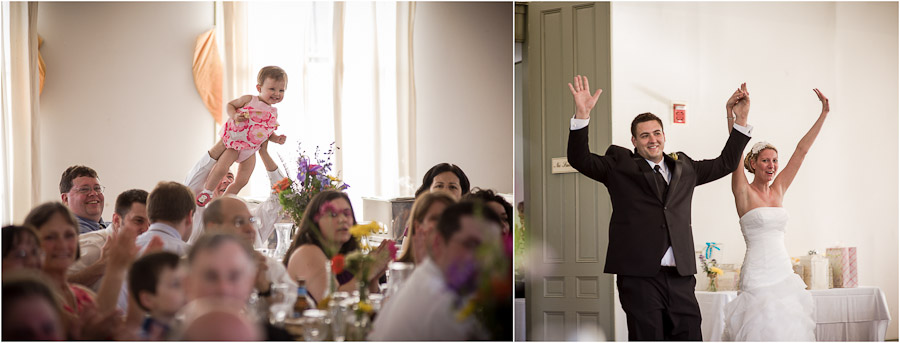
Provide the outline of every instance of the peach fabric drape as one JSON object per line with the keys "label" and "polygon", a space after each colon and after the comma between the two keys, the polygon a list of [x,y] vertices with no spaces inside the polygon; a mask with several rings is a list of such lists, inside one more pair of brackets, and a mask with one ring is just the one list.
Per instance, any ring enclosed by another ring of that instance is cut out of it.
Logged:
{"label": "peach fabric drape", "polygon": [[39,49],[42,47],[44,39],[38,34],[38,58],[39,80],[39,94],[42,94],[44,88],[46,71],[46,66]]}
{"label": "peach fabric drape", "polygon": [[222,124],[223,120],[222,113],[222,91],[223,67],[217,46],[215,28],[214,28],[198,36],[195,46],[193,57],[193,75],[196,88],[205,106],[217,124]]}

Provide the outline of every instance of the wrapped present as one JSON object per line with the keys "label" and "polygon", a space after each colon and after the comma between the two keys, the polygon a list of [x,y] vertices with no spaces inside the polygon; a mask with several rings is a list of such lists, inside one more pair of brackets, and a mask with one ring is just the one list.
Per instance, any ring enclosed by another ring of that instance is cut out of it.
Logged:
{"label": "wrapped present", "polygon": [[718,291],[735,291],[739,290],[740,274],[740,268],[735,266],[734,264],[723,264],[718,267],[723,270],[723,274],[718,276]]}
{"label": "wrapped present", "polygon": [[833,284],[835,288],[854,288],[858,286],[857,267],[857,251],[856,247],[832,247],[826,249],[826,255],[829,261],[832,272]]}
{"label": "wrapped present", "polygon": [[803,274],[801,275],[809,290],[818,290],[831,288],[831,279],[832,281],[831,270],[828,258],[818,254],[815,250],[810,250],[807,256],[799,257],[799,264]]}

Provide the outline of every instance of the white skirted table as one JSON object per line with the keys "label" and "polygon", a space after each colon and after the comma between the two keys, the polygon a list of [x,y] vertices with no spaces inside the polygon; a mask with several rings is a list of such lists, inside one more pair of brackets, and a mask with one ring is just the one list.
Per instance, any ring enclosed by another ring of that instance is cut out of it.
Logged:
{"label": "white skirted table", "polygon": [[[837,288],[825,290],[811,290],[816,308],[816,336],[818,341],[884,341],[885,336],[890,319],[889,309],[883,292],[877,287],[862,287],[855,288]],[[724,328],[724,308],[727,303],[737,297],[737,291],[709,292],[697,291],[696,295],[702,315],[701,329],[704,341],[721,341]]]}

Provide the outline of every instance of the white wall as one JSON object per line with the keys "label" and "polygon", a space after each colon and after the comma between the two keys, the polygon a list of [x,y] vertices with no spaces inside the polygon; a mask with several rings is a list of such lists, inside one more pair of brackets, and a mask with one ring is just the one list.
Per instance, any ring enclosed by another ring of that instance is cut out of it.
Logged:
{"label": "white wall", "polygon": [[455,3],[419,2],[416,6],[414,42],[416,97],[417,104],[416,113],[416,173],[413,177],[415,187],[419,187],[423,174],[436,163],[447,162],[457,164],[465,171],[473,187],[490,188],[503,193],[513,193],[513,68],[511,59],[513,55],[512,29],[513,6],[511,2],[497,3],[479,3],[461,2]]}
{"label": "white wall", "polygon": [[194,87],[191,63],[196,36],[213,27],[213,2],[64,2],[42,2],[39,6],[39,34],[45,39],[41,52],[48,68],[40,105],[40,145],[42,201],[59,200],[58,186],[61,174],[69,165],[82,164],[94,168],[107,188],[103,219],[111,220],[116,195],[129,188],[141,188],[150,191],[159,180],[182,181],[195,162],[213,144],[213,122]]}
{"label": "white wall", "polygon": [[[799,140],[816,120],[821,107],[811,88],[817,87],[829,97],[832,111],[783,202],[791,215],[785,244],[792,257],[838,244],[859,247],[859,284],[880,287],[886,294],[892,318],[898,318],[898,138],[898,3],[771,3],[648,3],[618,2],[612,4],[612,87],[600,99],[612,102],[613,143],[631,148],[629,126],[635,114],[650,111],[664,118],[667,139],[666,152],[685,151],[694,158],[715,158],[727,138],[724,103],[740,82],[748,82],[752,102],[749,123],[755,127],[750,145],[763,139],[778,146],[783,169]],[[725,263],[741,263],[745,249],[731,192],[730,176],[696,189],[693,205],[694,240],[698,250],[707,241],[722,242]],[[671,124],[670,101],[685,99],[688,103],[687,125]],[[895,319],[888,329],[887,339],[898,339],[898,327]]]}

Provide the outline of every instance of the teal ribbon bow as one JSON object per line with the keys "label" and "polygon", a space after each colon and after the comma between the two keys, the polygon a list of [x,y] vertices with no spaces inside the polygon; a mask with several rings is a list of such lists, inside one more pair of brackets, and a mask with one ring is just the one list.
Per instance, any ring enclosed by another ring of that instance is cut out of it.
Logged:
{"label": "teal ribbon bow", "polygon": [[715,245],[718,243],[712,242],[706,242],[707,248],[706,246],[705,253],[705,258],[709,260],[712,254],[712,249],[721,250],[720,248]]}

